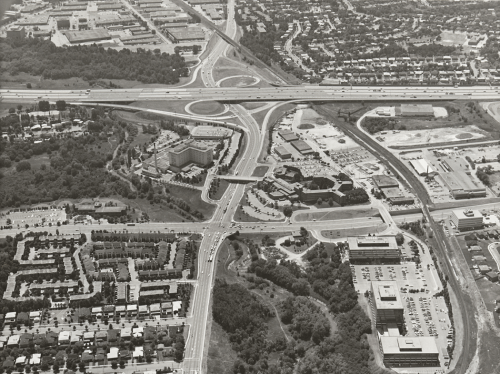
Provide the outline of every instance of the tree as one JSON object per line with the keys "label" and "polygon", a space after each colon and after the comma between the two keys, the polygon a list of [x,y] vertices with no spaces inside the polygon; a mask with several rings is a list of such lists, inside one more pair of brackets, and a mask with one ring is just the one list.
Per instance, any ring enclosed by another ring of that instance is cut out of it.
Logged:
{"label": "tree", "polygon": [[59,371],[60,369],[58,364],[54,364],[53,367],[53,371],[55,374],[59,373]]}
{"label": "tree", "polygon": [[50,110],[50,105],[49,101],[44,100],[40,100],[38,104],[38,109],[43,112],[51,111]]}
{"label": "tree", "polygon": [[66,102],[63,100],[60,100],[56,101],[56,109],[61,112],[65,111],[66,109]]}
{"label": "tree", "polygon": [[199,52],[200,47],[197,45],[193,45],[192,51],[193,55],[197,55]]}
{"label": "tree", "polygon": [[286,206],[283,211],[283,214],[287,217],[291,217],[291,216],[293,212],[293,210],[290,206]]}
{"label": "tree", "polygon": [[322,198],[318,198],[317,203],[317,205],[322,205],[323,201]]}
{"label": "tree", "polygon": [[404,237],[402,233],[397,233],[399,234],[396,234],[395,238],[398,245],[402,245],[404,242]]}
{"label": "tree", "polygon": [[333,198],[329,198],[328,203],[328,204],[331,208],[334,204]]}
{"label": "tree", "polygon": [[26,85],[27,89],[31,89],[32,88],[32,84],[31,83],[27,83]]}

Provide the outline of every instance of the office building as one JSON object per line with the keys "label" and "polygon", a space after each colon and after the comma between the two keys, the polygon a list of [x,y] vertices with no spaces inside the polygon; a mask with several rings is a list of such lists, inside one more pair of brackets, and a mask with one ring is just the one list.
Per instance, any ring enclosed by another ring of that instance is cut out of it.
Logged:
{"label": "office building", "polygon": [[454,210],[451,215],[451,220],[455,226],[459,230],[469,230],[481,228],[483,227],[483,216],[479,211],[475,210]]}
{"label": "office building", "polygon": [[395,324],[399,327],[402,327],[404,323],[404,310],[397,284],[395,281],[377,281],[371,283],[372,300],[375,313],[376,323],[377,326],[381,326],[389,324]]}
{"label": "office building", "polygon": [[439,366],[439,352],[434,337],[401,337],[379,336],[381,351],[382,351],[384,364],[389,367],[393,366],[400,367],[409,367],[416,366],[418,367]]}
{"label": "office building", "polygon": [[170,169],[176,172],[180,172],[191,164],[195,164],[202,167],[208,166],[213,160],[213,149],[206,146],[192,139],[191,139],[169,151]]}
{"label": "office building", "polygon": [[395,236],[384,236],[374,237],[369,236],[367,237],[348,237],[349,253],[349,259],[351,263],[360,262],[398,262],[400,258],[400,251],[396,242]]}

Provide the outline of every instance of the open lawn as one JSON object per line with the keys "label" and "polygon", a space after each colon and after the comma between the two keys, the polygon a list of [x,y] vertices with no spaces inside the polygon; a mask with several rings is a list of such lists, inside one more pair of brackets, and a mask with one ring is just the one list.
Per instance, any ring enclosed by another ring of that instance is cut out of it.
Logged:
{"label": "open lawn", "polygon": [[149,144],[154,136],[154,135],[149,134],[145,134],[143,133],[142,126],[137,126],[138,128],[138,133],[134,138],[129,147],[133,148],[137,146],[141,146],[141,147],[145,144]]}
{"label": "open lawn", "polygon": [[148,200],[139,198],[135,199],[122,198],[117,196],[116,199],[121,201],[137,211],[140,211],[147,214],[149,218],[152,222],[184,222],[186,219],[178,214],[175,210],[168,208],[167,204],[151,204]]}
{"label": "open lawn", "polygon": [[192,101],[183,100],[178,101],[137,101],[130,104],[132,106],[140,107],[142,108],[159,110],[179,113],[186,114],[185,107]]}
{"label": "open lawn", "polygon": [[259,102],[244,102],[239,104],[245,108],[245,109],[249,110],[253,110],[264,106],[267,103]]}
{"label": "open lawn", "polygon": [[219,183],[219,187],[216,193],[211,196],[213,197],[210,197],[214,200],[219,200],[222,198],[230,184],[230,182],[224,179],[221,179]]}
{"label": "open lawn", "polygon": [[193,113],[201,115],[217,115],[223,113],[225,109],[224,105],[216,101],[201,101],[195,103],[188,108],[193,112]]}
{"label": "open lawn", "polygon": [[[53,80],[51,79],[42,79],[41,76],[35,76],[25,73],[20,73],[17,75],[13,76],[8,73],[2,73],[0,76],[0,80],[3,88],[24,89],[26,88],[27,83],[31,83],[33,89],[63,89],[114,88],[149,88],[172,87],[184,84],[190,79],[187,77],[182,77],[177,85],[151,84],[145,84],[138,81],[132,81],[120,79],[104,79],[98,80],[94,86],[90,86],[89,82],[86,81],[81,78],[73,78]],[[111,82],[113,86],[110,85]]]}
{"label": "open lawn", "polygon": [[325,211],[306,212],[297,214],[295,217],[296,222],[310,221],[315,218],[317,221],[336,220],[356,218],[365,217],[373,217],[380,213],[376,209],[364,208],[360,208],[358,209],[352,209],[346,210],[344,209]]}
{"label": "open lawn", "polygon": [[269,169],[269,167],[267,166],[257,166],[254,170],[252,174],[252,177],[264,177],[267,172]]}
{"label": "open lawn", "polygon": [[[283,104],[278,107],[274,110],[270,116],[265,129],[266,133],[270,131],[271,127],[274,127],[276,121],[287,111],[295,108],[295,104]],[[262,146],[261,152],[258,159],[259,162],[263,162],[268,155],[267,150],[269,142],[269,136],[266,135],[264,138],[264,143]],[[267,110],[263,110],[252,115],[258,124],[262,124],[268,112]]]}
{"label": "open lawn", "polygon": [[168,189],[170,194],[174,197],[180,198],[182,199],[191,206],[192,211],[197,210],[202,213],[205,219],[211,218],[215,210],[216,206],[205,202],[201,198],[201,190],[194,190],[179,186],[168,185]]}
{"label": "open lawn", "polygon": [[251,86],[257,83],[257,79],[253,77],[250,77],[246,76],[244,77],[233,77],[225,80],[219,85],[222,87],[244,87]]}
{"label": "open lawn", "polygon": [[232,349],[228,334],[223,329],[220,325],[213,321],[212,320],[211,327],[210,337],[207,360],[207,365],[208,373],[229,374],[233,374],[233,364],[237,358],[236,352]]}

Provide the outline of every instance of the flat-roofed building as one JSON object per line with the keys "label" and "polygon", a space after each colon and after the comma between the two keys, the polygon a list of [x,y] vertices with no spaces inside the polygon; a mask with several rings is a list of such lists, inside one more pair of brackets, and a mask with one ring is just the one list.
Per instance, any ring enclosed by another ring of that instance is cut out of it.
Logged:
{"label": "flat-roofed building", "polygon": [[121,283],[117,283],[115,294],[117,304],[118,303],[125,303],[127,300],[127,284],[122,282]]}
{"label": "flat-roofed building", "polygon": [[94,29],[92,30],[73,30],[63,31],[63,33],[71,44],[83,43],[99,41],[106,40],[111,40],[111,36],[106,29]]}
{"label": "flat-roofed building", "polygon": [[467,230],[478,229],[483,227],[483,217],[481,213],[477,210],[454,210],[451,215],[451,220],[455,226],[459,230]]}
{"label": "flat-roofed building", "polygon": [[444,172],[439,174],[445,184],[455,199],[471,198],[486,197],[486,188],[483,186],[478,186],[465,171],[459,170],[460,171]]}
{"label": "flat-roofed building", "polygon": [[178,27],[174,28],[167,28],[165,29],[167,36],[171,39],[173,43],[177,43],[191,41],[201,41],[205,40],[205,34],[200,27],[191,27],[181,28]]}
{"label": "flat-roofed building", "polygon": [[206,146],[192,139],[191,139],[169,151],[169,155],[170,167],[172,170],[177,172],[182,170],[186,166],[192,163],[204,167],[210,164],[213,160],[213,149]]}
{"label": "flat-roofed building", "polygon": [[293,132],[289,130],[280,130],[279,132],[278,130],[278,135],[284,140],[287,142],[289,142],[299,140],[299,137]]}
{"label": "flat-roofed building", "polygon": [[386,366],[408,367],[415,366],[419,367],[434,366],[439,366],[439,351],[434,337],[401,337],[381,336],[379,338],[381,350],[383,354],[383,361]]}
{"label": "flat-roofed building", "polygon": [[17,40],[24,39],[26,35],[24,27],[19,26],[15,26],[8,30],[6,30],[6,33],[7,39],[13,40]]}
{"label": "flat-roofed building", "polygon": [[70,331],[62,331],[59,333],[58,340],[59,345],[65,344],[69,344],[70,343],[71,333]]}
{"label": "flat-roofed building", "polygon": [[362,237],[348,237],[349,253],[349,258],[350,262],[371,262],[375,261],[382,262],[397,262],[400,258],[400,251],[396,242],[395,236],[380,236],[376,237],[368,236]]}
{"label": "flat-roofed building", "polygon": [[422,117],[429,116],[434,116],[434,113],[433,106],[429,104],[401,104],[400,110],[402,116],[418,116]]}
{"label": "flat-roofed building", "polygon": [[395,324],[400,327],[402,327],[404,323],[404,310],[397,284],[395,281],[378,281],[376,282],[371,282],[372,301],[375,313],[376,323],[377,326],[383,326],[389,324]]}
{"label": "flat-roofed building", "polygon": [[279,146],[275,148],[275,150],[276,154],[282,159],[290,159],[292,155],[284,146]]}
{"label": "flat-roofed building", "polygon": [[303,155],[306,155],[314,153],[314,151],[307,142],[306,142],[302,140],[291,141],[292,146]]}

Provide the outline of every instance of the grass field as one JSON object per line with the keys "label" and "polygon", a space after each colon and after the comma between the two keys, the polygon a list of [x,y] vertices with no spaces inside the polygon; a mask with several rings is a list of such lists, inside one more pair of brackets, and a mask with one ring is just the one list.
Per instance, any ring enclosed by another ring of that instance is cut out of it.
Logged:
{"label": "grass field", "polygon": [[265,103],[261,102],[244,102],[239,104],[246,108],[244,109],[251,110],[256,109],[261,107],[265,105]]}
{"label": "grass field", "polygon": [[[266,132],[270,130],[268,129],[275,124],[273,123],[278,120],[285,112],[294,108],[296,104],[283,104],[273,111],[273,112],[270,116],[269,120],[266,127]],[[261,152],[258,159],[260,163],[268,156],[267,152],[267,148],[269,143],[269,137],[266,135],[264,138],[264,143],[262,147]],[[262,124],[268,111],[264,110],[254,114],[252,115],[258,124]]]}
{"label": "grass field", "polygon": [[33,89],[77,89],[100,88],[98,87],[108,88],[110,81],[114,85],[120,88],[149,88],[172,87],[186,83],[190,79],[187,77],[182,77],[177,85],[151,84],[145,84],[138,81],[133,81],[118,79],[99,79],[97,86],[91,87],[88,82],[80,78],[72,78],[56,80],[46,79],[42,79],[41,76],[34,76],[24,73],[13,76],[8,73],[0,73],[0,79],[3,88],[7,88],[26,89],[26,84],[31,83]]}
{"label": "grass field", "polygon": [[295,219],[297,222],[308,221],[315,219],[319,221],[334,220],[346,219],[366,217],[375,216],[379,213],[377,209],[363,208],[358,208],[360,209],[343,210],[321,211],[310,212],[304,213],[300,213],[295,216]]}
{"label": "grass field", "polygon": [[257,83],[256,79],[251,77],[233,77],[223,81],[220,85],[222,87],[241,87],[253,85],[255,83]]}
{"label": "grass field", "polygon": [[224,179],[221,179],[219,183],[219,187],[217,191],[211,198],[214,200],[219,200],[222,198],[230,184],[230,182]]}
{"label": "grass field", "polygon": [[193,113],[201,115],[215,115],[223,113],[225,108],[224,105],[216,101],[199,101],[201,102],[196,102],[188,108],[193,112]]}
{"label": "grass field", "polygon": [[178,101],[138,101],[131,103],[131,106],[141,107],[142,108],[169,111],[184,114],[188,114],[185,110],[186,105],[187,105],[192,101],[183,100]]}
{"label": "grass field", "polygon": [[267,172],[269,169],[269,167],[267,166],[257,166],[254,170],[252,174],[253,177],[264,177]]}
{"label": "grass field", "polygon": [[118,197],[116,198],[122,201],[128,205],[132,208],[140,211],[147,214],[150,220],[154,222],[184,222],[186,219],[178,214],[177,212],[172,209],[168,208],[167,204],[156,204],[152,205],[148,200],[139,198],[135,199],[129,199]]}
{"label": "grass field", "polygon": [[298,125],[298,128],[302,130],[306,130],[315,128],[315,126],[311,124],[306,123]]}
{"label": "grass field", "polygon": [[169,185],[168,188],[170,194],[174,197],[180,198],[187,202],[190,205],[192,210],[197,210],[201,212],[204,216],[205,220],[211,218],[215,210],[216,206],[205,202],[201,198],[201,190],[193,190],[183,187],[179,186],[175,186]]}

